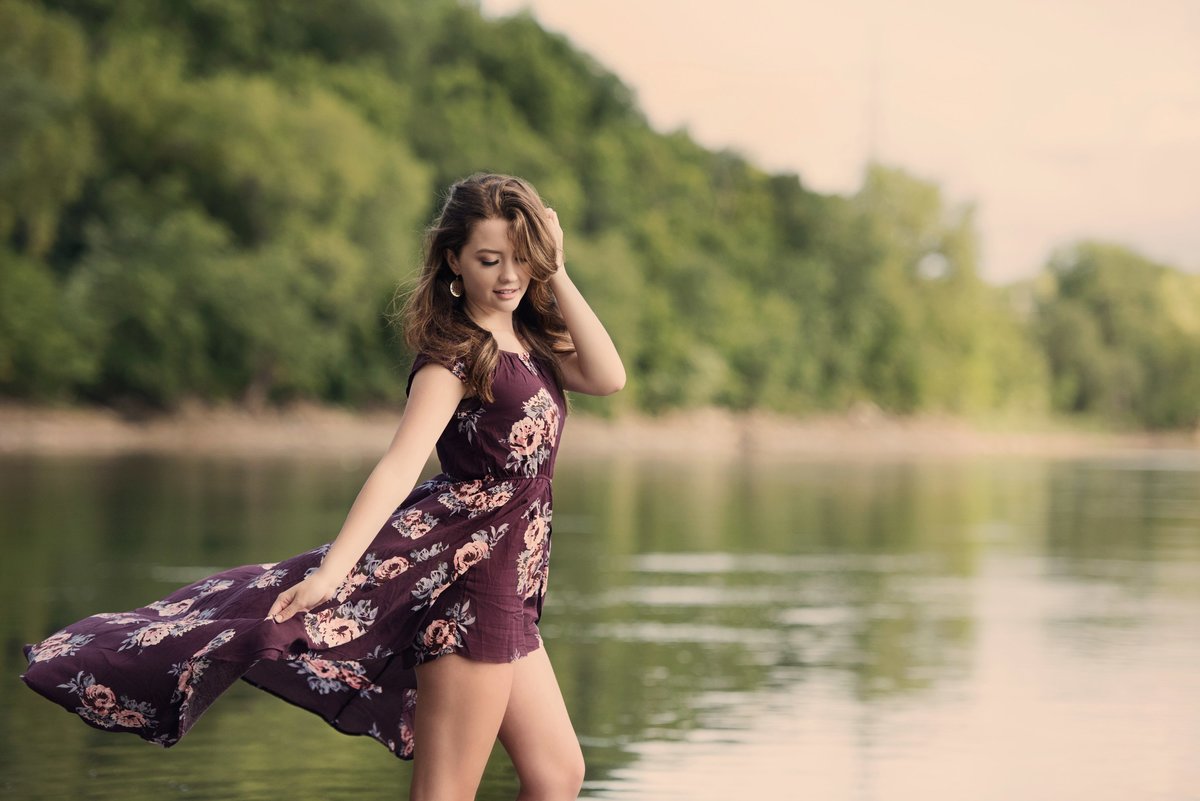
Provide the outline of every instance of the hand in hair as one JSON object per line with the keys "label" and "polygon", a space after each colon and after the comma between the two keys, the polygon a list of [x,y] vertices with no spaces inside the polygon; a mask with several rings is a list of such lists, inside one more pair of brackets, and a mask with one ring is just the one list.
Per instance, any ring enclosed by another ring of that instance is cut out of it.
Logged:
{"label": "hand in hair", "polygon": [[556,251],[556,265],[559,271],[565,271],[564,234],[556,212],[551,207],[546,207],[545,210],[548,226],[554,242]]}

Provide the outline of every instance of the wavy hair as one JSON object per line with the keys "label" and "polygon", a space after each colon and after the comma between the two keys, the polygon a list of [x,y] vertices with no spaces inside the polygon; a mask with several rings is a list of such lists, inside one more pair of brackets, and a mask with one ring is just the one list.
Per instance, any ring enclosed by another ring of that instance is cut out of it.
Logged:
{"label": "wavy hair", "polygon": [[466,365],[468,393],[492,402],[492,380],[500,349],[491,333],[477,325],[467,314],[463,298],[455,298],[448,289],[454,276],[446,257],[447,250],[459,255],[477,223],[494,218],[507,220],[515,257],[526,261],[531,280],[514,314],[515,333],[529,344],[531,351],[552,366],[555,381],[561,389],[563,381],[559,358],[575,350],[548,281],[556,270],[554,240],[545,219],[543,202],[533,186],[519,177],[478,172],[451,185],[438,217],[425,233],[422,270],[411,290],[406,293],[401,311],[404,340],[414,353],[425,353],[444,364],[460,360]]}

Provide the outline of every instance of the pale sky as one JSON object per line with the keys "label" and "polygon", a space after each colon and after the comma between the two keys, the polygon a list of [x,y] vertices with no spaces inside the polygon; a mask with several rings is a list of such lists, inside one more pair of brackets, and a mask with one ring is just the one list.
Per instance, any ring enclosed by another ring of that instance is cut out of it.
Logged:
{"label": "pale sky", "polygon": [[809,0],[480,0],[483,11],[493,16],[530,8],[544,27],[564,34],[630,85],[653,126],[664,131],[685,127],[705,147],[732,148],[769,171],[794,171],[817,192],[856,192],[868,154],[940,184],[951,203],[976,203],[986,276],[998,283],[1029,276],[1041,266],[1053,247],[1083,236],[1118,241],[1177,267],[1200,272],[1200,0],[847,0],[816,2]]}

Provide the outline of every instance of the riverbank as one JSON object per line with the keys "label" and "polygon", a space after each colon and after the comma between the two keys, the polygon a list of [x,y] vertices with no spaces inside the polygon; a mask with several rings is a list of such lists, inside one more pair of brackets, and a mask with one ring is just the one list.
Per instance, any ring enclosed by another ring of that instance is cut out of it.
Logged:
{"label": "riverbank", "polygon": [[[1110,433],[1047,425],[1010,430],[1007,426],[987,428],[951,418],[895,418],[876,413],[802,418],[791,418],[759,413],[737,414],[720,409],[672,413],[663,417],[631,416],[612,421],[573,413],[564,435],[564,453],[571,457],[606,455],[726,457],[744,453],[781,458],[848,458],[853,459],[1005,455],[1070,456],[1165,448],[1200,450],[1200,433]],[[308,456],[372,457],[384,452],[401,415],[398,411],[353,412],[334,407],[305,405],[255,412],[235,407],[189,406],[170,414],[131,419],[104,408],[50,408],[0,404],[0,454],[110,454],[130,452],[188,453],[243,456],[300,454]]]}

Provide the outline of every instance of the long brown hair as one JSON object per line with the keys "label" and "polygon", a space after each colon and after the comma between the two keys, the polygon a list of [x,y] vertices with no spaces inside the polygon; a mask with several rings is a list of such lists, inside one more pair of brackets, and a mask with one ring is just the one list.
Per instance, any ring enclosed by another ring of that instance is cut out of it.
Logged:
{"label": "long brown hair", "polygon": [[561,389],[563,380],[558,356],[575,351],[548,282],[555,270],[555,245],[544,215],[544,206],[535,188],[522,178],[479,172],[451,185],[440,213],[425,235],[423,267],[414,287],[407,294],[401,311],[405,341],[411,350],[448,363],[460,360],[466,365],[468,393],[492,402],[492,378],[500,350],[493,336],[469,318],[462,298],[456,298],[449,292],[449,283],[454,277],[445,254],[450,251],[458,255],[469,239],[475,224],[494,217],[508,221],[515,257],[525,260],[532,279],[514,314],[515,331],[544,362],[552,366],[555,381]]}

